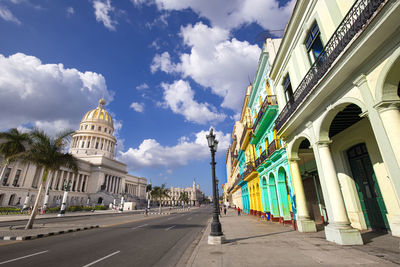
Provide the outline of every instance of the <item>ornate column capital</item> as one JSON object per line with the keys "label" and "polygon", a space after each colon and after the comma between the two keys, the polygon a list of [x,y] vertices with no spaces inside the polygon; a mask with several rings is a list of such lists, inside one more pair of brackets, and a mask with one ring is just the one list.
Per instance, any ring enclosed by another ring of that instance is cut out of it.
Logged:
{"label": "ornate column capital", "polygon": [[288,161],[291,162],[295,162],[300,161],[300,158],[296,157],[292,157],[288,158]]}
{"label": "ornate column capital", "polygon": [[367,83],[366,75],[364,74],[362,74],[358,76],[353,82],[353,83],[355,86],[360,87],[365,83]]}
{"label": "ornate column capital", "polygon": [[322,140],[315,142],[315,145],[318,147],[329,147],[329,146],[332,142],[332,140]]}

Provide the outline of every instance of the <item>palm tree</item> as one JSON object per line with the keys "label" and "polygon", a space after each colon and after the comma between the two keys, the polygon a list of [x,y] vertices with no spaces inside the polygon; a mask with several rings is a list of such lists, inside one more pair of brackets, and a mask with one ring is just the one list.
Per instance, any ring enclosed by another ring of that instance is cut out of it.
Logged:
{"label": "palm tree", "polygon": [[[185,204],[186,202],[186,205],[189,201],[189,197],[187,192],[181,192],[178,200],[184,203]],[[184,209],[184,204],[183,207]]]}
{"label": "palm tree", "polygon": [[[13,161],[17,160],[16,154],[17,155],[27,150],[25,146],[31,143],[30,135],[27,133],[22,133],[15,128],[13,128],[6,132],[0,132],[0,139],[6,140],[0,144],[0,153],[4,158],[3,163],[2,161],[3,168],[1,172],[0,179],[1,180],[8,165]],[[7,180],[3,180],[3,185],[7,184]]]}
{"label": "palm tree", "polygon": [[74,131],[65,131],[60,133],[53,138],[49,136],[44,132],[35,128],[30,134],[32,141],[31,148],[20,155],[22,161],[34,163],[38,167],[44,167],[44,172],[40,184],[38,193],[35,202],[34,207],[29,220],[25,228],[26,229],[31,229],[40,203],[42,198],[42,193],[44,189],[49,172],[53,172],[59,170],[61,166],[70,169],[77,174],[78,170],[78,160],[70,154],[65,153],[68,144],[69,138]]}
{"label": "palm tree", "polygon": [[151,191],[151,193],[150,193],[152,198],[159,201],[159,213],[161,213],[162,208],[161,203],[162,205],[162,199],[165,197],[169,197],[169,189],[165,188],[166,184],[162,184],[160,188],[160,186],[154,186]]}

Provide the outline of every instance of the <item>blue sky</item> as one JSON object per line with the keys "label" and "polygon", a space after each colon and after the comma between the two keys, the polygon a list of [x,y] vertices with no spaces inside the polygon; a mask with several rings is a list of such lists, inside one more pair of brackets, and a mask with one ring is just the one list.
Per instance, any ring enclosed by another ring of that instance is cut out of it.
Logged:
{"label": "blue sky", "polygon": [[195,178],[207,195],[211,193],[210,153],[206,144],[205,134],[212,125],[215,129],[221,145],[217,154],[217,176],[222,183],[226,181],[225,154],[231,139],[232,126],[240,111],[244,92],[249,82],[253,80],[262,42],[257,36],[265,30],[270,30],[271,37],[281,37],[294,5],[294,1],[258,0],[69,0],[62,1],[43,0],[0,0],[0,120],[0,131],[13,127],[28,128],[34,126],[42,128],[52,134],[63,128],[77,129],[80,121],[85,112],[97,106],[97,100],[103,96],[107,99],[107,109],[113,114],[118,142],[116,158],[126,163],[130,173],[150,179],[153,184],[167,183],[167,186],[190,186]]}

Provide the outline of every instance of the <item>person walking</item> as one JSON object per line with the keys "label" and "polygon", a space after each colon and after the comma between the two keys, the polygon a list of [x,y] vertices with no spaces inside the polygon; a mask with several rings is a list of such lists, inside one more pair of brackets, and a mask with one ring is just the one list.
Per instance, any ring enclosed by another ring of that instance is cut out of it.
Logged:
{"label": "person walking", "polygon": [[237,212],[238,216],[242,215],[240,213],[240,208],[237,208]]}
{"label": "person walking", "polygon": [[146,206],[145,211],[145,216],[148,216],[148,208]]}
{"label": "person walking", "polygon": [[225,205],[224,207],[224,215],[226,215],[227,210]]}

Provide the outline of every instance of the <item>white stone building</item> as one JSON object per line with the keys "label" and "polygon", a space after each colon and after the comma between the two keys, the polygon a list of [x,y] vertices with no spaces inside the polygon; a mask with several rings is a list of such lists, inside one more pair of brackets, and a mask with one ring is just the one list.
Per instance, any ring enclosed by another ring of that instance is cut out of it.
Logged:
{"label": "white stone building", "polygon": [[164,198],[162,202],[164,206],[165,205],[172,206],[181,205],[185,204],[183,202],[179,201],[180,194],[184,192],[188,193],[189,203],[187,203],[191,206],[194,206],[201,203],[202,202],[204,198],[204,194],[200,189],[200,185],[195,183],[197,182],[194,179],[192,187],[182,188],[174,187],[170,187],[169,190],[169,198]]}
{"label": "white stone building", "polygon": [[[147,183],[146,178],[133,176],[127,173],[127,169],[125,164],[114,159],[114,151],[116,143],[116,139],[113,135],[114,130],[112,117],[105,109],[105,100],[101,99],[97,108],[91,110],[84,115],[78,130],[73,134],[69,152],[78,159],[79,170],[77,176],[69,169],[64,168],[52,173],[48,176],[46,188],[49,187],[49,207],[59,206],[63,193],[63,185],[70,182],[71,187],[68,196],[67,205],[92,205],[101,204],[108,205],[116,199],[118,204],[123,193],[127,202],[134,202],[138,206],[141,202],[145,203],[145,190]],[[30,204],[32,207],[37,195],[39,183],[43,173],[44,169],[31,164],[25,164],[21,162],[14,162],[8,166],[0,180],[0,206],[22,206],[26,196],[30,194]]]}

